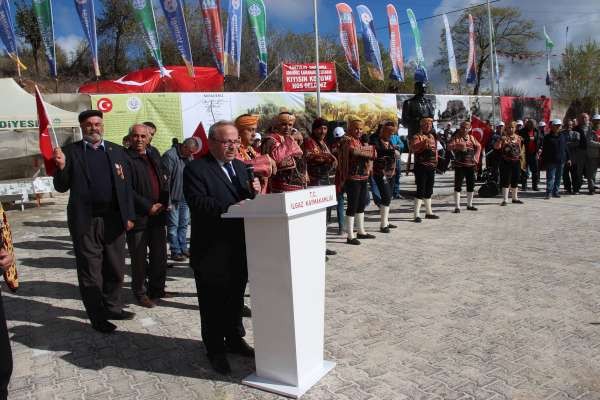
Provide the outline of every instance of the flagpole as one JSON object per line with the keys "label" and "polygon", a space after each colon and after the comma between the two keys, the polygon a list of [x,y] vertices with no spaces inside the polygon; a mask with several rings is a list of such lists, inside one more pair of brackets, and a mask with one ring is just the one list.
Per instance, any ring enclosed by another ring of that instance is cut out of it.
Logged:
{"label": "flagpole", "polygon": [[317,106],[317,116],[321,118],[321,99],[320,76],[320,71],[319,48],[319,42],[318,19],[318,10],[317,1],[313,0],[314,14],[314,19],[315,41],[315,48],[316,70],[316,84]]}
{"label": "flagpole", "polygon": [[491,11],[490,0],[487,0],[488,17],[489,27],[490,49],[490,66],[491,84],[492,114],[492,118],[494,125],[497,121],[496,120],[495,93],[495,83],[494,60],[494,38],[492,20]]}

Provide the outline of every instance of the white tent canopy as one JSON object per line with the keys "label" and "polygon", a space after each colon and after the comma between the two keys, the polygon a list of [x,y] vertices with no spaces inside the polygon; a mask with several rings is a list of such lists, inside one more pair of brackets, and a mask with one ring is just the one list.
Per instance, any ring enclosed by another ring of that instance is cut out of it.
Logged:
{"label": "white tent canopy", "polygon": [[[11,78],[2,78],[0,81],[0,97],[2,100],[0,103],[0,131],[16,131],[37,129],[38,122],[35,97],[25,91]],[[45,102],[47,112],[54,128],[75,128],[79,126],[78,119],[78,114],[63,110]]]}

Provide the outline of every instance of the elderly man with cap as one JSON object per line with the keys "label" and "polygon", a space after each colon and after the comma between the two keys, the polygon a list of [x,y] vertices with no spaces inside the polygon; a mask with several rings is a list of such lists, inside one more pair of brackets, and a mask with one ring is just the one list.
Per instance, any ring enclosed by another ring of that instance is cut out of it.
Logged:
{"label": "elderly man with cap", "polygon": [[566,136],[560,133],[562,122],[560,119],[554,119],[551,123],[551,129],[550,133],[544,136],[543,150],[542,155],[542,161],[546,168],[547,187],[546,190],[546,199],[550,199],[550,196],[555,197],[560,197],[559,192],[563,168],[565,164],[570,164],[570,159],[568,145]]}
{"label": "elderly man with cap", "polygon": [[103,333],[112,333],[117,327],[108,320],[133,319],[134,313],[123,310],[121,295],[125,266],[125,253],[126,231],[133,229],[135,217],[128,158],[122,146],[103,140],[104,129],[102,112],[95,110],[87,110],[78,115],[83,136],[83,140],[68,145],[63,149],[57,147],[54,151],[54,157],[57,168],[54,177],[54,185],[57,191],[62,193],[70,191],[67,218],[75,254],[79,286],[84,306],[94,329]]}
{"label": "elderly man with cap", "polygon": [[262,155],[253,145],[258,134],[256,130],[258,126],[259,117],[255,115],[244,114],[235,119],[235,125],[239,133],[241,142],[237,156],[237,158],[253,169],[253,173],[258,177],[261,185],[261,193],[266,193],[268,188],[269,179],[277,170],[275,161],[267,155]]}
{"label": "elderly man with cap", "polygon": [[[353,245],[359,245],[362,243],[357,239],[374,239],[375,236],[367,233],[364,226],[364,211],[366,204],[364,200],[367,195],[367,183],[372,167],[372,162],[376,157],[376,152],[374,147],[370,145],[361,143],[361,139],[364,124],[362,120],[354,117],[349,121],[347,134],[341,139],[338,154],[338,167],[336,173],[336,184],[338,191],[342,190],[346,193],[348,200],[345,221],[345,226],[347,234],[347,243]],[[355,217],[358,223],[358,233],[356,238],[354,228]]]}
{"label": "elderly man with cap", "polygon": [[296,119],[294,115],[288,112],[281,112],[277,118],[277,123],[271,135],[263,140],[262,149],[262,154],[268,154],[271,158],[275,160],[277,171],[271,178],[270,188],[271,192],[276,193],[286,192],[300,190],[306,188],[307,184],[307,179],[303,157],[303,152],[294,137],[294,125]]}
{"label": "elderly man with cap", "polygon": [[573,130],[573,121],[568,118],[564,120],[562,127],[561,135],[565,136],[568,148],[570,159],[570,164],[565,165],[563,173],[563,180],[566,193],[571,194],[578,194],[582,184],[582,178],[585,161],[586,152],[581,139],[581,134],[577,131]]}
{"label": "elderly man with cap", "polygon": [[[595,194],[596,172],[597,174],[598,163],[600,156],[600,141],[595,133],[590,121],[589,114],[583,113],[578,116],[578,124],[576,129],[580,134],[583,147],[586,149],[586,154],[585,169],[589,194],[591,195]],[[600,123],[600,115],[598,115],[598,120]]]}

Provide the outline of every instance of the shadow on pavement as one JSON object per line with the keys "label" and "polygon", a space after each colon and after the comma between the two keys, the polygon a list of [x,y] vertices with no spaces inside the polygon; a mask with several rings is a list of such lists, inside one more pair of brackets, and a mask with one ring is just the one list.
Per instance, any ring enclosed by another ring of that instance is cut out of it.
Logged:
{"label": "shadow on pavement", "polygon": [[54,268],[75,269],[75,257],[41,257],[39,258],[22,258],[18,260],[19,264],[36,268]]}
{"label": "shadow on pavement", "polygon": [[35,241],[31,241],[15,242],[14,247],[19,249],[40,250],[72,250],[72,243],[62,243],[54,241],[44,240],[37,240]]}
{"label": "shadow on pavement", "polygon": [[11,296],[6,298],[7,320],[39,324],[41,326],[23,325],[14,326],[8,330],[12,335],[11,340],[22,344],[30,348],[54,352],[67,352],[59,357],[77,368],[99,370],[109,366],[130,370],[203,379],[237,382],[254,370],[254,360],[228,355],[233,371],[231,378],[213,373],[200,340],[159,336],[147,333],[131,332],[118,330],[110,335],[104,335],[93,330],[89,324],[64,317],[86,318],[85,313],[81,311],[57,307],[38,301]]}
{"label": "shadow on pavement", "polygon": [[51,220],[47,221],[24,221],[23,224],[25,226],[34,227],[55,228],[68,228],[67,223],[66,221],[62,221]]}

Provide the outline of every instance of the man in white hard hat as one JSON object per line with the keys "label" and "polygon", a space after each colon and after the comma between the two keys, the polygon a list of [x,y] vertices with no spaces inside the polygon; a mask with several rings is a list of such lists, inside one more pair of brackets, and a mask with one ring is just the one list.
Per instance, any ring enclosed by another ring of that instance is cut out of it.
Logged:
{"label": "man in white hard hat", "polygon": [[558,118],[551,121],[551,132],[544,136],[543,142],[542,161],[546,168],[546,199],[550,199],[550,196],[555,197],[560,197],[559,192],[563,168],[566,164],[570,164],[570,160],[567,140],[566,136],[561,134],[562,121]]}
{"label": "man in white hard hat", "polygon": [[[345,217],[344,202],[344,198],[343,187],[341,192],[337,193],[337,205],[336,210],[338,221],[338,234],[342,235],[344,231],[344,223]],[[345,136],[345,132],[343,127],[339,126],[333,130],[334,139],[330,147],[331,152],[337,159],[338,155],[339,145],[340,140]]]}
{"label": "man in white hard hat", "polygon": [[539,129],[542,134],[545,134],[546,130],[546,122],[544,121],[540,121],[538,125]]}
{"label": "man in white hard hat", "polygon": [[576,129],[581,135],[581,139],[583,146],[586,150],[586,156],[585,169],[589,194],[591,195],[595,194],[595,189],[596,175],[600,153],[600,142],[590,123],[590,118],[588,114],[583,113],[578,116],[578,124]]}

